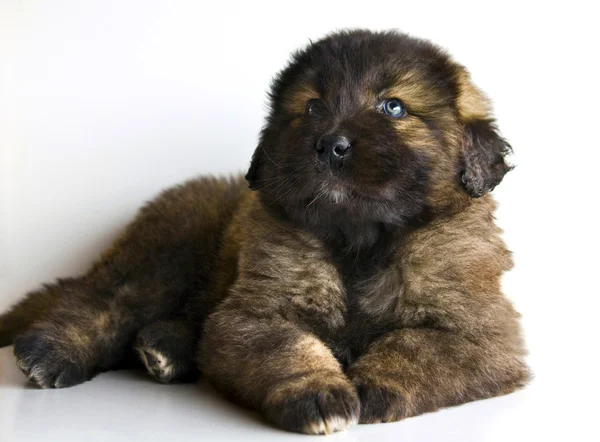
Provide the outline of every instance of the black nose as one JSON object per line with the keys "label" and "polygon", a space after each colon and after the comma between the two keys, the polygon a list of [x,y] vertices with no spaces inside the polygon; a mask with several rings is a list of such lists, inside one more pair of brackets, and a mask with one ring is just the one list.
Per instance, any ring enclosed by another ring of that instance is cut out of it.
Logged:
{"label": "black nose", "polygon": [[333,134],[322,135],[316,145],[316,150],[319,158],[324,161],[328,161],[330,165],[338,168],[342,166],[343,161],[343,157],[347,154],[351,147],[349,140],[345,136],[341,136]]}

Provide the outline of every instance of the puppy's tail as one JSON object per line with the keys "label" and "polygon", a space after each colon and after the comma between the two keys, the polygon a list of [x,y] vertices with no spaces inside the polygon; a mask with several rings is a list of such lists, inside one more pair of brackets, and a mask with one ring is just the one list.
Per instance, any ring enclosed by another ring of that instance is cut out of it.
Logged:
{"label": "puppy's tail", "polygon": [[57,301],[64,289],[64,285],[69,285],[70,280],[60,280],[55,284],[44,285],[41,289],[28,293],[24,299],[13,305],[11,309],[0,316],[0,347],[11,345],[15,336],[24,331],[34,322],[43,316],[56,305]]}

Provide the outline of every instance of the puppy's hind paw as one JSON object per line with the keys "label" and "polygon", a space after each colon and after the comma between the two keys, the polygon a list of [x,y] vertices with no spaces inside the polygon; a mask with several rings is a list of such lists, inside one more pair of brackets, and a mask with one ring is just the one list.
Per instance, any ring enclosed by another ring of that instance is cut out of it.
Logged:
{"label": "puppy's hind paw", "polygon": [[181,345],[176,341],[170,340],[150,329],[147,329],[138,335],[134,348],[149,374],[162,383],[192,382],[196,380],[199,374],[194,364],[193,354],[193,350]]}
{"label": "puppy's hind paw", "polygon": [[173,379],[176,370],[173,361],[166,355],[150,347],[137,347],[135,349],[138,353],[142,362],[150,374],[162,383],[170,383]]}
{"label": "puppy's hind paw", "polygon": [[42,388],[62,388],[72,386],[84,382],[91,377],[83,365],[75,362],[74,357],[77,349],[71,349],[55,336],[48,335],[42,330],[30,330],[16,337],[14,341],[14,353],[18,366],[31,382]]}

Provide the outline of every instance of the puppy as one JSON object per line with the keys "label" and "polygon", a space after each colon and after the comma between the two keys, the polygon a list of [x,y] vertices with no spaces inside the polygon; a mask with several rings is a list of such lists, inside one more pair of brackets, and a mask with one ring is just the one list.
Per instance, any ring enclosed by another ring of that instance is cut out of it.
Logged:
{"label": "puppy", "polygon": [[495,204],[489,193],[510,169],[505,160],[510,147],[497,131],[487,98],[473,85],[466,70],[433,44],[395,32],[350,31],[333,34],[295,53],[289,65],[275,78],[270,94],[270,111],[246,177],[250,191],[241,178],[200,178],[166,191],[144,207],[119,239],[83,276],[59,281],[32,293],[0,319],[0,344],[12,343],[20,369],[39,387],[69,387],[124,364],[132,351],[160,382],[194,380],[200,372],[232,400],[260,410],[270,422],[289,431],[323,434],[342,430],[354,424],[395,421],[460,403],[506,394],[526,384],[529,375],[516,312],[501,292],[500,277],[513,263],[493,219]]}

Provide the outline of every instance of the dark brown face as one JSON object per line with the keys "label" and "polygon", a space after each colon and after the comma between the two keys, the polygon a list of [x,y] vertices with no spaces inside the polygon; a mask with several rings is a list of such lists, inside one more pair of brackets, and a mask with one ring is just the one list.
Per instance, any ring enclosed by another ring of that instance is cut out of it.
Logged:
{"label": "dark brown face", "polygon": [[394,224],[403,223],[429,209],[443,208],[462,198],[481,196],[496,185],[508,169],[502,158],[508,146],[495,132],[485,99],[471,83],[465,70],[450,60],[448,56],[429,43],[396,33],[372,33],[364,30],[335,34],[311,45],[295,55],[291,63],[274,81],[271,96],[271,111],[247,177],[252,189],[259,189],[267,202],[279,205],[294,217],[317,223],[326,216]]}

